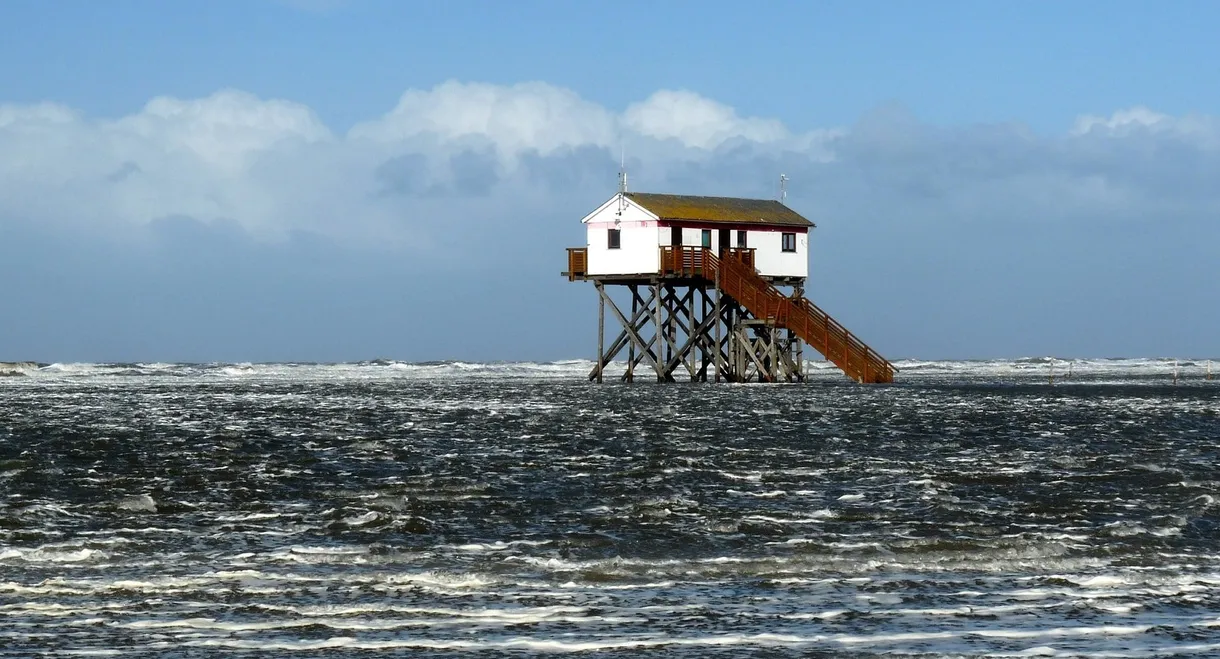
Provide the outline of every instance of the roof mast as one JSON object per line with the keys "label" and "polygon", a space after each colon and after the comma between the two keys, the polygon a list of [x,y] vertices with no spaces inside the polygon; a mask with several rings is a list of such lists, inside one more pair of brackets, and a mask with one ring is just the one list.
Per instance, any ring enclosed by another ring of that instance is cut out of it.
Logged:
{"label": "roof mast", "polygon": [[625,168],[625,144],[621,144],[621,155],[619,177],[619,193],[626,193],[627,189],[627,174]]}
{"label": "roof mast", "polygon": [[615,223],[618,224],[621,220],[622,215],[626,205],[625,196],[627,189],[627,174],[625,168],[625,143],[621,143],[621,155],[619,177],[618,209],[615,218]]}

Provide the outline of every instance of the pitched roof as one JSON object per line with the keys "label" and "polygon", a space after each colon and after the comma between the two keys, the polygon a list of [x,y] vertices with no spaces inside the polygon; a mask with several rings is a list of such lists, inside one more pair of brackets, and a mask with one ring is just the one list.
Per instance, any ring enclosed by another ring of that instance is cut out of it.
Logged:
{"label": "pitched roof", "polygon": [[773,200],[751,199],[724,197],[678,195],[628,192],[625,196],[663,220],[718,222],[741,224],[782,225],[813,227],[813,223],[780,202]]}

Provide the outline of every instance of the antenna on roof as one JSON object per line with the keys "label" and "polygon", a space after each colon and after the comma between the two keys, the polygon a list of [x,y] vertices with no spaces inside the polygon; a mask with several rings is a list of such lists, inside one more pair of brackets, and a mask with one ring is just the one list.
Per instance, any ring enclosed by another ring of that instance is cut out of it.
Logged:
{"label": "antenna on roof", "polygon": [[781,173],[779,178],[780,182],[780,195],[779,193],[780,199],[779,200],[781,204],[785,204],[786,200],[786,183],[789,179],[786,175]]}
{"label": "antenna on roof", "polygon": [[619,176],[619,193],[626,193],[627,189],[627,174],[625,168],[625,145],[621,145],[621,156]]}
{"label": "antenna on roof", "polygon": [[627,174],[625,168],[625,144],[621,142],[621,155],[619,177],[618,209],[616,213],[615,220],[616,227],[621,221],[622,215],[625,209],[625,195],[627,191]]}

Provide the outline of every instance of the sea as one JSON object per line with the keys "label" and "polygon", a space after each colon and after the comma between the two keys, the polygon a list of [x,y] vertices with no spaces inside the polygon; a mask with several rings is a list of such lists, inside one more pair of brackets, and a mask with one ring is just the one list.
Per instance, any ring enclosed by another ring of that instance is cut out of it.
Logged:
{"label": "sea", "polygon": [[1033,359],[902,363],[893,385],[856,385],[825,362],[809,362],[810,381],[796,384],[632,383],[588,383],[589,362],[524,363],[172,364],[30,364],[0,378],[0,656],[505,657],[589,654],[618,657],[1109,657],[1220,656],[1220,380],[1207,380],[1205,361]]}

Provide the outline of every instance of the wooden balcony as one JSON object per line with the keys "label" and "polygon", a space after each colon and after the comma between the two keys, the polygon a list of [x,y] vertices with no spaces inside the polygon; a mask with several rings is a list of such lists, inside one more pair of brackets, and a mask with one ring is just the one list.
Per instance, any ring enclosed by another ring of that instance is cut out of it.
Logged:
{"label": "wooden balcony", "polygon": [[564,275],[568,277],[569,281],[575,281],[579,279],[583,279],[587,274],[588,262],[588,249],[582,248],[567,248],[568,260],[568,268]]}
{"label": "wooden balcony", "polygon": [[[714,279],[714,270],[708,270],[705,263],[711,255],[711,250],[702,247],[684,246],[661,246],[660,274],[666,276],[691,277],[701,276],[710,279]],[[751,248],[739,248],[722,250],[722,258],[736,261],[752,269],[755,262],[755,250]]]}
{"label": "wooden balcony", "polygon": [[[710,255],[711,251],[703,247],[687,246],[660,246],[660,265],[657,275],[673,277],[712,277],[705,269],[703,263],[705,255]],[[567,249],[567,270],[560,274],[570,281],[585,280],[588,276],[588,247],[572,247]],[[730,248],[722,251],[722,258],[736,261],[752,269],[755,263],[755,248]]]}

